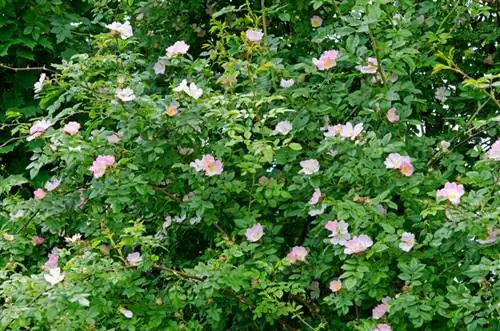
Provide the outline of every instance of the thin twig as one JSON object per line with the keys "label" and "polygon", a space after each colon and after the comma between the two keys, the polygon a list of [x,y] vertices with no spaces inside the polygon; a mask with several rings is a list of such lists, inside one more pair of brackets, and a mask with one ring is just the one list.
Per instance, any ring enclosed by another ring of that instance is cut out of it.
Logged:
{"label": "thin twig", "polygon": [[264,35],[267,36],[267,23],[265,11],[265,0],[261,0],[261,9],[262,13],[263,29]]}
{"label": "thin twig", "polygon": [[291,298],[296,301],[307,307],[307,308],[311,313],[314,317],[321,317],[320,310],[320,308],[316,305],[314,303],[310,302],[298,295],[294,294],[290,294],[290,298]]}
{"label": "thin twig", "polygon": [[153,184],[151,184],[152,188],[156,191],[163,194],[173,200],[181,204],[183,203],[183,201],[171,193],[166,191],[162,188]]}
{"label": "thin twig", "polygon": [[205,281],[207,277],[201,277],[193,275],[190,275],[184,272],[185,271],[178,270],[163,266],[159,265],[154,265],[155,268],[170,272],[170,273],[183,278],[190,279],[198,281]]}
{"label": "thin twig", "polygon": [[47,66],[37,67],[11,67],[7,65],[0,63],[0,67],[3,68],[14,71],[14,72],[23,71],[38,71],[43,70],[41,71],[55,72],[54,70],[47,68],[45,67]]}
{"label": "thin twig", "polygon": [[7,146],[10,142],[21,139],[27,138],[29,136],[27,135],[23,135],[25,136],[15,137],[11,138],[6,141],[6,142],[1,145],[0,144],[0,148]]}

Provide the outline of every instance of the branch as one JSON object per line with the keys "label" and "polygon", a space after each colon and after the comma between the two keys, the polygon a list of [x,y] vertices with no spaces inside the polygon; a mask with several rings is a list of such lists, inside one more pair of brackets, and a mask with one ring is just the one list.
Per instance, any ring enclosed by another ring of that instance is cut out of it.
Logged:
{"label": "branch", "polygon": [[165,190],[165,189],[160,187],[153,184],[151,184],[151,187],[156,191],[163,194],[164,195],[177,202],[180,204],[184,203],[183,202],[183,201],[171,193],[166,191]]}
{"label": "branch", "polygon": [[23,71],[42,71],[55,72],[54,70],[44,67],[46,66],[38,67],[11,67],[7,65],[0,63],[0,68],[3,68],[14,71],[14,72]]}
{"label": "branch", "polygon": [[154,267],[160,269],[164,271],[167,271],[174,275],[179,276],[186,279],[190,279],[198,281],[205,281],[207,277],[201,277],[193,275],[190,275],[182,271],[159,265],[154,265]]}
{"label": "branch", "polygon": [[314,303],[310,302],[298,295],[294,294],[290,294],[290,298],[294,299],[293,300],[297,301],[306,307],[311,313],[314,317],[321,317],[320,310],[320,308],[316,305]]}

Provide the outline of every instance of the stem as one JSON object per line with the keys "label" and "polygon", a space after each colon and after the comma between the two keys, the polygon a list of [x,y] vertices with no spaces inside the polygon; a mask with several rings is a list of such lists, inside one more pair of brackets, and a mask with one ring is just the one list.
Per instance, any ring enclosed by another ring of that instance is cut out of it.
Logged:
{"label": "stem", "polygon": [[14,72],[23,71],[39,71],[39,70],[51,72],[55,72],[54,70],[46,68],[45,66],[39,67],[11,67],[4,64],[0,63],[0,67],[3,68],[14,71]]}
{"label": "stem", "polygon": [[267,36],[267,23],[265,11],[265,0],[261,0],[261,9],[262,13],[263,29],[264,35]]}
{"label": "stem", "polygon": [[381,58],[379,53],[378,50],[379,49],[376,41],[369,28],[368,29],[368,35],[370,39],[372,46],[372,48],[375,54],[377,61],[377,71],[379,74],[381,78],[384,87],[387,93],[388,88],[381,66]]}
{"label": "stem", "polygon": [[162,188],[153,184],[151,184],[151,187],[156,191],[163,194],[168,197],[174,201],[178,202],[180,204],[184,203],[183,202],[183,201],[171,193],[166,191]]}

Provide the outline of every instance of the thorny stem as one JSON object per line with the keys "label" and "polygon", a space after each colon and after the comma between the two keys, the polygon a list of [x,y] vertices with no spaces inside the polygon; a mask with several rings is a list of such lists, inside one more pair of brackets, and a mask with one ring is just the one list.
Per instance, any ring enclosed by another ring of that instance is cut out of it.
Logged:
{"label": "thorny stem", "polygon": [[54,70],[50,69],[45,66],[39,67],[11,67],[7,65],[0,63],[0,67],[3,68],[14,71],[14,72],[23,71],[38,71],[43,70],[41,71],[55,72]]}

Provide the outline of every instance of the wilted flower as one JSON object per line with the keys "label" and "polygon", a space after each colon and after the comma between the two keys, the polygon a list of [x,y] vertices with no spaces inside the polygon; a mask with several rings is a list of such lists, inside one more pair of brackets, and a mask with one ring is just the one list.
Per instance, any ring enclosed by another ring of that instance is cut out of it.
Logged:
{"label": "wilted flower", "polygon": [[134,35],[133,34],[132,28],[129,22],[127,21],[124,23],[114,22],[111,24],[106,25],[106,29],[107,27],[113,34],[118,35],[123,39],[126,39]]}
{"label": "wilted flower", "polygon": [[343,245],[347,242],[346,241],[350,239],[350,235],[348,231],[348,226],[349,226],[345,221],[341,220],[340,221],[334,220],[336,221],[328,221],[325,226],[325,229],[331,231],[331,234],[328,236],[331,237],[330,242],[335,245]]}
{"label": "wilted flower", "polygon": [[172,117],[176,115],[178,111],[178,106],[180,105],[174,102],[167,106],[166,109],[165,114]]}
{"label": "wilted flower", "polygon": [[15,211],[11,212],[9,216],[13,219],[19,219],[23,217],[24,215],[24,211],[20,209],[20,210]]}
{"label": "wilted flower", "polygon": [[108,155],[104,156],[98,156],[89,169],[93,174],[95,178],[99,178],[103,176],[107,168],[114,164],[115,160],[116,159],[112,156]]}
{"label": "wilted flower", "polygon": [[155,74],[159,75],[160,74],[164,74],[165,72],[166,67],[165,66],[165,61],[161,59],[160,59],[154,64],[153,69],[155,73]]}
{"label": "wilted flower", "polygon": [[500,139],[497,139],[492,145],[486,154],[485,153],[486,158],[491,159],[496,161],[500,161]]}
{"label": "wilted flower", "polygon": [[366,66],[357,66],[356,69],[357,69],[362,73],[370,74],[374,74],[377,72],[378,68],[378,63],[377,59],[372,57],[368,57],[367,59],[368,65]]}
{"label": "wilted flower", "polygon": [[311,209],[308,213],[309,216],[314,217],[320,215],[324,213],[327,207],[326,204],[322,204],[320,208],[318,209]]}
{"label": "wilted flower", "polygon": [[280,82],[280,87],[285,88],[289,88],[293,86],[295,82],[294,79],[281,79]]}
{"label": "wilted flower", "polygon": [[341,290],[342,286],[342,285],[341,281],[337,280],[332,280],[329,287],[332,292],[335,293]]}
{"label": "wilted flower", "polygon": [[4,231],[3,236],[2,234],[4,240],[9,241],[9,242],[14,240],[14,236],[5,232]]}
{"label": "wilted flower", "polygon": [[45,79],[46,79],[46,75],[45,73],[41,73],[37,82],[35,82],[34,87],[34,93],[36,94],[40,93],[43,87]]}
{"label": "wilted flower", "polygon": [[312,60],[315,66],[320,70],[326,70],[332,68],[336,66],[336,61],[340,53],[336,50],[328,50],[330,51],[326,51],[320,56],[319,60],[315,58]]}
{"label": "wilted flower", "polygon": [[188,155],[194,152],[194,149],[185,147],[178,147],[178,150],[179,154],[184,155]]}
{"label": "wilted flower", "polygon": [[449,96],[451,92],[444,87],[440,87],[436,89],[435,96],[436,99],[443,103],[447,100],[447,96]]}
{"label": "wilted flower", "polygon": [[64,274],[62,274],[60,268],[56,268],[58,267],[54,268],[48,269],[48,273],[45,273],[44,276],[45,280],[53,286],[54,285],[64,280]]}
{"label": "wilted flower", "polygon": [[310,175],[318,172],[320,168],[319,162],[315,159],[309,159],[300,162],[300,166],[303,168],[299,171],[299,174],[303,174]]}
{"label": "wilted flower", "polygon": [[41,200],[45,198],[46,194],[46,193],[43,189],[39,188],[34,191],[34,199],[39,200]]}
{"label": "wilted flower", "polygon": [[497,231],[492,230],[494,231],[488,231],[488,236],[486,239],[482,240],[481,239],[477,240],[476,241],[480,244],[491,244],[496,242],[498,236]]}
{"label": "wilted flower", "polygon": [[127,256],[127,261],[129,265],[134,267],[139,265],[142,261],[142,257],[140,253],[138,252],[132,252],[134,253],[129,253]]}
{"label": "wilted flower", "polygon": [[277,134],[286,135],[293,129],[292,124],[288,121],[280,121],[276,126],[273,132],[273,134]]}
{"label": "wilted flower", "polygon": [[178,92],[183,92],[195,99],[196,99],[200,98],[203,94],[203,90],[196,85],[196,84],[192,82],[188,87],[187,82],[185,78],[180,84],[180,85],[173,89],[173,91]]}
{"label": "wilted flower", "polygon": [[35,236],[34,238],[33,236],[33,245],[38,246],[43,244],[44,242],[44,238],[43,238],[39,236]]}
{"label": "wilted flower", "polygon": [[449,146],[450,148],[450,143],[447,141],[444,140],[442,141],[438,144],[439,150],[444,151],[442,152],[448,151]]}
{"label": "wilted flower", "polygon": [[383,317],[389,310],[389,306],[387,304],[383,303],[378,305],[372,310],[372,317],[375,319],[379,319]]}
{"label": "wilted flower", "polygon": [[252,242],[256,242],[259,241],[264,234],[263,227],[260,223],[258,223],[254,225],[246,230],[245,235],[248,241]]}
{"label": "wilted flower", "polygon": [[389,122],[393,123],[398,121],[400,120],[400,116],[396,114],[396,108],[392,107],[387,111],[387,115],[386,115]]}
{"label": "wilted flower", "polygon": [[109,255],[110,253],[110,249],[108,245],[104,244],[103,244],[99,246],[99,248],[102,254],[105,255]]}
{"label": "wilted flower", "polygon": [[363,129],[363,123],[359,123],[354,126],[349,122],[346,123],[346,124],[342,126],[340,134],[342,137],[354,140],[360,135]]}
{"label": "wilted flower", "polygon": [[107,137],[107,141],[111,144],[115,144],[119,142],[120,142],[120,136],[116,133],[112,133],[111,135]]}
{"label": "wilted flower", "polygon": [[260,30],[256,30],[248,29],[245,34],[247,39],[248,40],[255,43],[259,43],[264,35],[262,31]]}
{"label": "wilted flower", "polygon": [[27,138],[27,141],[30,141],[38,137],[44,133],[51,125],[50,121],[46,120],[41,120],[34,122],[34,123],[30,129],[30,134]]}
{"label": "wilted flower", "polygon": [[82,234],[78,233],[70,237],[65,237],[65,242],[73,245],[81,241]]}
{"label": "wilted flower", "polygon": [[311,26],[315,28],[318,27],[322,26],[323,21],[322,18],[316,15],[312,17],[311,18]]}
{"label": "wilted flower", "polygon": [[197,171],[205,171],[205,175],[209,176],[220,175],[223,171],[223,164],[220,160],[216,160],[212,155],[208,154],[203,156],[202,159],[198,159],[193,162],[189,163],[191,164],[189,165]]}
{"label": "wilted flower", "polygon": [[304,262],[308,254],[307,249],[301,246],[294,246],[291,251],[287,256],[289,263],[293,264],[299,262]]}
{"label": "wilted flower", "polygon": [[436,194],[438,198],[441,197],[448,199],[451,203],[455,205],[459,203],[461,198],[464,194],[465,193],[463,185],[455,183],[456,182],[446,182],[444,188],[437,190]]}
{"label": "wilted flower", "polygon": [[366,235],[362,235],[358,236],[354,236],[351,240],[345,242],[344,247],[345,245],[344,253],[347,254],[354,254],[359,253],[364,251],[373,245],[373,241]]}
{"label": "wilted flower", "polygon": [[308,204],[312,205],[316,205],[320,200],[322,194],[320,188],[315,188],[315,189],[310,200],[309,200]]}
{"label": "wilted flower", "polygon": [[403,251],[408,252],[412,249],[416,242],[415,241],[415,235],[412,233],[404,232],[401,237],[401,240],[399,246]]}
{"label": "wilted flower", "polygon": [[61,181],[60,179],[55,178],[50,181],[48,181],[45,185],[45,189],[48,191],[52,191],[54,190],[60,185]]}
{"label": "wilted flower", "polygon": [[190,47],[190,46],[183,41],[177,41],[171,46],[166,49],[167,54],[166,52],[167,57],[172,57],[176,55],[181,55],[186,54]]}
{"label": "wilted flower", "polygon": [[123,89],[117,88],[115,94],[117,98],[123,102],[133,101],[136,98],[132,89],[127,87],[128,88]]}

